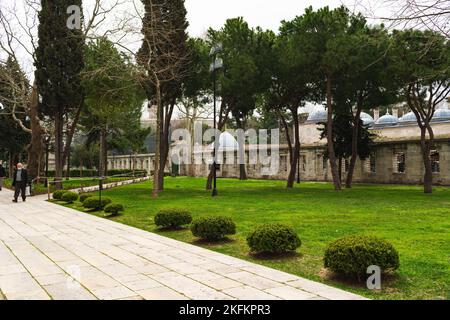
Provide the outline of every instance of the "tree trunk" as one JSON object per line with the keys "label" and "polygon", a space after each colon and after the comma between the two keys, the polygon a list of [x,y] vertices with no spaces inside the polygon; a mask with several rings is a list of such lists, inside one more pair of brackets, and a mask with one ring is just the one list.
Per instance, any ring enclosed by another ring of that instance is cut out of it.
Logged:
{"label": "tree trunk", "polygon": [[[238,148],[239,148],[238,152],[239,172],[239,179],[242,180],[247,180],[246,168],[245,161],[245,137],[243,142],[241,139],[238,139]],[[244,130],[244,126],[241,120],[236,116],[235,118],[238,130],[239,129],[240,129]]]}
{"label": "tree trunk", "polygon": [[330,165],[335,191],[341,190],[341,184],[337,168],[335,152],[334,148],[333,131],[333,107],[332,103],[331,76],[330,74],[327,75],[326,86],[327,110],[327,137],[328,153]]}
{"label": "tree trunk", "polygon": [[288,177],[287,184],[287,188],[293,188],[296,176],[298,165],[300,154],[300,143],[299,128],[298,109],[299,108],[295,107],[291,109],[294,125],[294,140],[293,156],[290,165],[290,171]]}
{"label": "tree trunk", "polygon": [[[431,160],[430,155],[431,157],[431,147],[433,143],[434,138],[434,134],[432,129],[430,125],[426,124],[425,126],[421,128],[421,148],[425,171],[424,176],[424,193],[429,194],[433,193],[433,180]],[[427,142],[426,135],[427,130],[429,134],[429,138]]]}
{"label": "tree trunk", "polygon": [[[160,169],[159,180],[159,191],[164,191],[164,180],[166,164],[167,163],[170,145],[169,146],[170,141],[169,140],[170,128],[171,120],[175,104],[175,101],[171,101],[173,102],[167,107],[167,111],[162,113],[162,136],[161,140],[162,142],[160,146],[160,164],[159,171]],[[164,107],[163,110],[164,112]]]}
{"label": "tree trunk", "polygon": [[70,170],[71,166],[70,165],[70,160],[71,152],[69,151],[68,155],[67,153],[67,157],[66,174],[66,180],[69,180],[71,175]]}
{"label": "tree trunk", "polygon": [[157,114],[156,125],[156,146],[155,155],[153,184],[152,191],[152,195],[155,199],[157,197],[160,190],[160,176],[161,172],[160,169],[161,147],[162,131],[163,109],[162,111],[161,91],[160,84],[158,79],[156,79],[156,97],[157,109],[156,116]]}
{"label": "tree trunk", "polygon": [[29,178],[32,179],[37,178],[41,176],[44,162],[43,155],[45,146],[43,140],[44,131],[40,124],[38,113],[38,98],[36,86],[34,85],[32,90],[29,113],[30,119],[31,138],[30,143],[27,147],[28,155],[28,170]]}
{"label": "tree trunk", "polygon": [[357,108],[355,116],[353,117],[352,140],[352,153],[350,161],[349,168],[347,173],[346,184],[346,188],[352,188],[353,177],[357,159],[358,155],[358,141],[359,133],[360,117],[362,110],[362,101],[358,101],[360,102],[357,104]]}
{"label": "tree trunk", "polygon": [[63,167],[65,163],[67,161],[70,166],[69,159],[70,153],[70,149],[74,134],[75,134],[76,128],[80,118],[84,103],[84,98],[83,98],[78,108],[71,126],[69,127],[68,128],[66,136],[66,143],[64,147],[63,160]]}
{"label": "tree trunk", "polygon": [[63,115],[61,111],[57,109],[55,116],[55,121],[54,119],[55,127],[55,188],[58,190],[62,189],[63,157]]}

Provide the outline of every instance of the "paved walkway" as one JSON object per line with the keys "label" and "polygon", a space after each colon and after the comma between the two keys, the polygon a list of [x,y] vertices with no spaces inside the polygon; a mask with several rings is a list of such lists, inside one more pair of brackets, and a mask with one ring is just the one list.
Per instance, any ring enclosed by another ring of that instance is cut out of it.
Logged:
{"label": "paved walkway", "polygon": [[362,299],[356,295],[318,283],[208,250],[90,215],[44,201],[46,196],[39,196],[27,199],[25,203],[11,203],[12,192],[4,189],[0,194],[0,299],[165,299],[357,299]]}

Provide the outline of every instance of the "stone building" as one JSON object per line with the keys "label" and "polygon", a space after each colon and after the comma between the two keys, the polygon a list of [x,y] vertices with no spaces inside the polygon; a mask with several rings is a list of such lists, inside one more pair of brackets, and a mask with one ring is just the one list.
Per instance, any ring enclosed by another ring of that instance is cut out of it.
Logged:
{"label": "stone building", "polygon": [[[357,161],[354,174],[354,182],[365,183],[396,184],[422,184],[424,172],[420,143],[420,132],[414,114],[410,111],[399,118],[398,113],[394,108],[392,115],[388,113],[380,117],[379,112],[375,109],[373,116],[363,112],[361,118],[370,131],[376,134],[374,152],[369,158]],[[331,181],[332,177],[328,161],[324,155],[326,148],[326,139],[320,139],[319,122],[326,122],[326,109],[317,107],[300,126],[301,152],[299,168],[301,180],[306,181]],[[450,109],[445,105],[436,111],[432,122],[432,126],[435,134],[435,142],[432,154],[433,176],[435,185],[450,185]],[[239,164],[227,164],[227,157],[237,159],[237,142],[230,134],[222,133],[220,140],[219,154],[226,154],[219,159],[217,169],[217,177],[239,177]],[[274,174],[265,174],[261,169],[261,164],[246,164],[248,178],[265,179],[286,179],[290,168],[288,150],[287,145],[279,145],[279,170]],[[202,155],[209,160],[199,164],[172,165],[169,160],[166,171],[181,175],[203,177],[208,175],[211,164],[212,144],[201,148]],[[132,168],[133,155],[109,157],[109,168],[120,169],[127,169]],[[151,172],[153,168],[153,154],[135,156],[136,169],[144,169]],[[345,176],[349,163],[348,159],[342,163],[342,175]],[[250,151],[254,151],[257,145],[246,145],[246,152],[247,158]]]}

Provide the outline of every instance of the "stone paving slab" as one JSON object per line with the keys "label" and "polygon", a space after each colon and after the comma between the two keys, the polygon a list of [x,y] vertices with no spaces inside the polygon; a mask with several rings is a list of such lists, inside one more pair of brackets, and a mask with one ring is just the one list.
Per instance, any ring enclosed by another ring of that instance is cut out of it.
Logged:
{"label": "stone paving slab", "polygon": [[364,299],[360,296],[316,282],[168,238],[47,202],[45,196],[28,197],[27,202],[12,203],[12,191],[6,190],[0,192],[0,299],[51,299],[60,300],[73,299],[78,300],[104,299],[131,300],[142,299],[155,300],[190,299],[220,300],[235,299],[245,300],[252,299],[278,300],[329,299],[345,300]]}

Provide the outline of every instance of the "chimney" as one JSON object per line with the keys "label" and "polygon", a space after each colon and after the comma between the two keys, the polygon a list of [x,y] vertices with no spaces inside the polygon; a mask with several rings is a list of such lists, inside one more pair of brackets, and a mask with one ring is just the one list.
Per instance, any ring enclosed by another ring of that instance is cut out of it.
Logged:
{"label": "chimney", "polygon": [[392,115],[396,118],[398,118],[399,112],[398,108],[393,108],[392,111],[393,114]]}
{"label": "chimney", "polygon": [[375,108],[374,111],[374,121],[377,121],[380,117],[380,112],[379,108]]}

